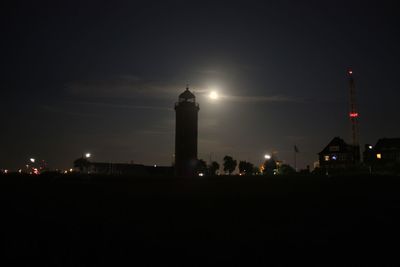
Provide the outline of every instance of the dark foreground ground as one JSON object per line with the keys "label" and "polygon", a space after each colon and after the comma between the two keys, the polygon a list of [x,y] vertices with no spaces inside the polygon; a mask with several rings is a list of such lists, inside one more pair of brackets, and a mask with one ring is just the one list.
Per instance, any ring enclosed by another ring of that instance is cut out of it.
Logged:
{"label": "dark foreground ground", "polygon": [[119,266],[123,265],[146,266],[196,266],[219,265],[237,266],[274,265],[324,265],[357,266],[372,265],[379,266],[400,264],[399,244],[400,240],[400,177],[282,177],[276,178],[254,177],[218,177],[206,179],[154,179],[136,178],[57,176],[40,177],[0,176],[1,229],[2,261],[7,261],[16,265],[63,266]]}

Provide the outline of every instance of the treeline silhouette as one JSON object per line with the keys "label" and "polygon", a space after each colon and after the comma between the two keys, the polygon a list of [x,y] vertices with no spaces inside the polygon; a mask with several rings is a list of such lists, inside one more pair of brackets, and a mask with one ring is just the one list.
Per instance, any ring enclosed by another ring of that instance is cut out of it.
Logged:
{"label": "treeline silhouette", "polygon": [[277,160],[273,157],[265,160],[260,168],[254,165],[253,163],[245,161],[238,161],[229,155],[225,155],[223,159],[222,172],[220,172],[220,165],[217,161],[212,161],[208,166],[205,160],[199,159],[198,161],[197,172],[200,173],[212,176],[214,175],[223,174],[232,175],[237,169],[239,175],[249,176],[254,175],[292,175],[296,173],[295,169],[291,166],[287,164],[278,164]]}

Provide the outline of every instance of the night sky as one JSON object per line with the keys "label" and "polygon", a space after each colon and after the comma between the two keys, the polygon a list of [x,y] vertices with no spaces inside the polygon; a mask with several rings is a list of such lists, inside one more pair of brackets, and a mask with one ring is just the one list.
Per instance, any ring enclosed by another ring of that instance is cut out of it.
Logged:
{"label": "night sky", "polygon": [[[0,168],[16,169],[24,166],[30,157],[47,160],[50,168],[70,168],[74,160],[86,152],[92,152],[94,161],[171,165],[173,156],[175,123],[174,104],[188,82],[200,105],[199,122],[199,158],[221,162],[224,155],[228,154],[239,160],[247,160],[257,165],[261,163],[265,153],[274,153],[278,159],[293,165],[293,146],[298,145],[298,167],[311,166],[324,146],[336,135],[350,142],[350,125],[348,119],[348,92],[346,69],[351,66],[354,71],[359,109],[361,144],[374,143],[381,137],[400,137],[399,111],[400,31],[400,10],[395,7],[395,1],[267,1],[234,3],[208,2],[99,1],[47,1],[9,1],[1,6],[1,82],[0,111],[1,117]],[[213,89],[222,96],[214,102],[206,96]]]}

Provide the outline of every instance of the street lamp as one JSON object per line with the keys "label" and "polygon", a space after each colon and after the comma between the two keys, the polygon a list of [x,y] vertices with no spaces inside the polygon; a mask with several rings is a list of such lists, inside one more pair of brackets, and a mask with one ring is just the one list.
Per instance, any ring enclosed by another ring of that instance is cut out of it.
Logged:
{"label": "street lamp", "polygon": [[30,162],[35,163],[35,159],[34,158],[30,158]]}
{"label": "street lamp", "polygon": [[271,159],[271,155],[267,154],[266,155],[265,153],[264,158],[267,160]]}
{"label": "street lamp", "polygon": [[85,156],[86,158],[90,158],[91,157],[91,153],[86,153]]}

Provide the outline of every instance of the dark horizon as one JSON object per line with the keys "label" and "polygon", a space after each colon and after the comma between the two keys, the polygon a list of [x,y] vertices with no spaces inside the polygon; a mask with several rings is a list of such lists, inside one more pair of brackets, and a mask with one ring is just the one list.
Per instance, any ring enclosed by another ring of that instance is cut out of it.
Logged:
{"label": "dark horizon", "polygon": [[[398,7],[391,1],[336,1],[330,4],[314,1],[304,4],[293,1],[237,4],[233,3],[189,3],[167,2],[147,4],[142,3],[94,1],[57,4],[47,1],[31,3],[23,1],[3,4],[2,13],[3,51],[0,107],[2,128],[0,143],[0,168],[17,169],[25,165],[30,157],[47,160],[51,168],[70,168],[74,159],[87,152],[92,152],[94,161],[131,162],[147,164],[170,165],[174,151],[174,104],[188,82],[200,105],[198,157],[208,161],[210,157],[221,163],[225,154],[260,165],[265,153],[277,152],[277,158],[293,166],[293,145],[299,148],[298,167],[303,168],[318,160],[317,154],[334,136],[340,136],[350,143],[349,96],[346,72],[349,67],[353,67],[360,115],[361,148],[366,143],[375,144],[380,137],[400,137],[399,113],[396,106],[400,96],[398,77],[400,54]],[[222,96],[216,101],[210,100],[207,96],[214,89]]]}

